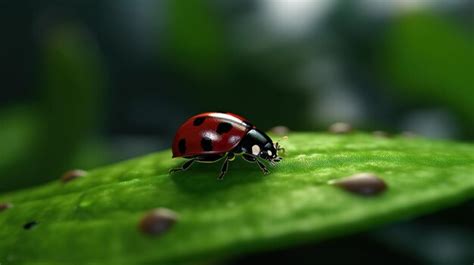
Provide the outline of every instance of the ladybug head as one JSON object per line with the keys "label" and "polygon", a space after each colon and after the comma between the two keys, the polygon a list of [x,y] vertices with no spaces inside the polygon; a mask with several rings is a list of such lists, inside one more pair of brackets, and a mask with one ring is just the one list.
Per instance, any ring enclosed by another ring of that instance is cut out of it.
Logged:
{"label": "ladybug head", "polygon": [[276,159],[278,157],[277,152],[273,143],[268,143],[263,146],[258,148],[254,147],[254,149],[256,148],[257,150],[260,149],[259,152],[258,156],[263,159],[270,160]]}
{"label": "ladybug head", "polygon": [[282,150],[278,144],[278,143],[274,144],[270,137],[263,132],[257,129],[251,129],[244,138],[242,144],[246,151],[251,154],[260,158],[268,161],[272,164],[275,164],[276,162],[280,162],[282,158],[278,156],[278,151]]}

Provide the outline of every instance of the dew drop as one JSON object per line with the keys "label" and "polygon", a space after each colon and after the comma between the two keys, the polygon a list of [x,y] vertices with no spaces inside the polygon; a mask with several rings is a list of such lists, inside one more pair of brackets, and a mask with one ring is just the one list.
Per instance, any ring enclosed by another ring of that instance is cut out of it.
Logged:
{"label": "dew drop", "polygon": [[169,209],[163,208],[157,208],[145,214],[142,218],[139,223],[139,229],[145,234],[156,236],[162,235],[170,229],[177,221],[177,214],[173,211]]}
{"label": "dew drop", "polygon": [[351,125],[347,123],[342,122],[338,122],[331,125],[330,126],[328,130],[329,130],[329,132],[336,134],[344,134],[352,132],[353,129]]}
{"label": "dew drop", "polygon": [[280,126],[276,126],[270,129],[270,133],[274,134],[278,136],[286,136],[290,132],[289,128],[285,126],[279,125]]}
{"label": "dew drop", "polygon": [[402,137],[409,138],[414,138],[418,136],[417,134],[411,131],[403,131],[401,134]]}
{"label": "dew drop", "polygon": [[334,180],[329,182],[329,184],[334,185],[353,193],[364,196],[373,196],[385,191],[387,187],[386,183],[376,175],[371,173],[361,173],[340,179]]}
{"label": "dew drop", "polygon": [[390,136],[389,133],[386,132],[381,130],[375,130],[377,131],[373,131],[372,134],[374,137],[383,138],[388,138]]}
{"label": "dew drop", "polygon": [[0,203],[0,212],[1,212],[8,209],[13,207],[14,206],[10,203]]}
{"label": "dew drop", "polygon": [[61,181],[64,183],[66,183],[76,179],[83,176],[87,175],[87,172],[83,170],[78,169],[74,169],[66,172],[61,176]]}

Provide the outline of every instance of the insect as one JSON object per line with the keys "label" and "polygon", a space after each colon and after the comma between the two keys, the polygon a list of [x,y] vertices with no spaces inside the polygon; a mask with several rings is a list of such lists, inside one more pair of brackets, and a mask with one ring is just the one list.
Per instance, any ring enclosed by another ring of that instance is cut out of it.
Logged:
{"label": "insect", "polygon": [[186,170],[191,167],[194,162],[211,163],[224,159],[218,179],[222,179],[228,170],[229,162],[234,160],[237,155],[241,155],[243,159],[249,162],[257,164],[264,174],[268,174],[269,170],[261,160],[266,161],[273,165],[282,160],[278,153],[285,150],[280,147],[278,143],[274,144],[271,138],[266,134],[258,129],[243,117],[231,113],[211,112],[207,112],[192,117],[182,124],[178,130],[173,141],[172,146],[173,158],[182,157],[188,159],[181,167],[171,169],[170,173]]}

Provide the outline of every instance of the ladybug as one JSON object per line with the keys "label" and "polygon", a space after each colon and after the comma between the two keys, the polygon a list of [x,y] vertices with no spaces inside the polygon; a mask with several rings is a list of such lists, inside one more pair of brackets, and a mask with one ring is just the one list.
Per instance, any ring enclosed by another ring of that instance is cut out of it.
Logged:
{"label": "ladybug", "polygon": [[274,144],[271,138],[266,134],[258,129],[246,119],[233,113],[210,112],[194,115],[184,123],[178,130],[174,138],[172,145],[173,158],[180,157],[188,159],[181,167],[171,169],[170,173],[187,170],[194,162],[211,163],[224,159],[224,161],[218,179],[223,179],[228,169],[229,161],[233,161],[237,155],[241,155],[243,159],[249,162],[257,164],[264,174],[268,174],[269,170],[260,160],[268,161],[272,166],[283,159],[278,156],[278,152],[283,150],[278,143]]}

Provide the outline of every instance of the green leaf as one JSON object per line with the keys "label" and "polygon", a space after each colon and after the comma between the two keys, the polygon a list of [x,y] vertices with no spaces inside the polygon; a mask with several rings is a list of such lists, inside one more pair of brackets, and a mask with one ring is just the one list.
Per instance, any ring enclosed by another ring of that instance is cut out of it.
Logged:
{"label": "green leaf", "polygon": [[96,136],[95,129],[101,118],[102,94],[106,85],[105,71],[101,55],[96,43],[84,28],[79,25],[68,23],[61,23],[60,25],[52,26],[42,34],[39,56],[38,78],[39,84],[39,100],[28,106],[16,106],[0,111],[0,144],[2,153],[0,164],[0,192],[8,191],[44,183],[53,179],[55,174],[59,174],[79,159],[81,164],[87,166],[102,164],[105,156],[100,157],[88,154],[88,160],[81,158],[91,149],[98,150],[105,149],[100,145],[94,144],[93,140]]}
{"label": "green leaf", "polygon": [[40,71],[41,97],[42,128],[41,137],[38,148],[39,157],[48,157],[42,160],[38,170],[42,173],[37,177],[43,180],[51,180],[51,175],[58,174],[66,169],[78,154],[89,139],[95,137],[97,128],[100,123],[103,103],[102,96],[106,86],[106,72],[103,64],[102,55],[95,40],[84,27],[79,24],[69,23],[64,23],[50,28],[45,35],[42,45],[42,62]]}
{"label": "green leaf", "polygon": [[221,19],[217,16],[211,5],[205,2],[197,0],[189,0],[185,2],[175,1],[171,1],[168,6],[169,12],[167,18],[167,29],[164,40],[165,56],[169,58],[176,66],[190,72],[194,77],[199,79],[211,76],[214,78],[225,71],[227,67],[227,63],[228,43],[225,37]]}
{"label": "green leaf", "polygon": [[0,160],[0,179],[2,179],[2,175],[8,175],[12,173],[11,169],[16,167],[14,165],[20,166],[18,163],[24,159],[31,150],[31,148],[36,139],[35,138],[39,125],[38,116],[32,108],[25,106],[16,106],[0,110],[0,122],[1,126],[0,135],[0,145],[3,153]]}
{"label": "green leaf", "polygon": [[474,87],[474,42],[471,33],[445,17],[427,12],[418,12],[398,17],[394,24],[388,30],[385,41],[381,46],[380,61],[379,69],[384,69],[383,74],[402,91],[398,96],[408,95],[419,102],[442,104],[457,112],[472,123],[474,119],[474,98],[472,94]]}
{"label": "green leaf", "polygon": [[[293,133],[282,145],[287,149],[285,158],[268,176],[263,176],[256,166],[237,159],[231,163],[229,172],[223,181],[216,180],[220,164],[196,164],[188,171],[169,176],[167,170],[183,161],[171,159],[169,150],[91,171],[89,175],[64,184],[57,181],[44,186],[0,196],[0,201],[13,203],[14,207],[0,212],[0,262],[7,264],[42,262],[62,264],[66,262],[112,264],[135,264],[139,263],[168,264],[174,262],[195,262],[202,259],[216,259],[242,253],[287,246],[351,233],[392,221],[419,215],[466,200],[474,196],[474,145],[414,138],[378,138],[367,134],[335,135],[308,133]],[[382,194],[371,197],[362,197],[328,184],[329,181],[360,172],[373,172],[387,183],[388,189]],[[138,228],[139,221],[147,211],[160,207],[171,209],[179,215],[177,223],[163,235],[154,237],[141,233]],[[22,229],[24,224],[35,220],[37,225],[29,230]]]}

